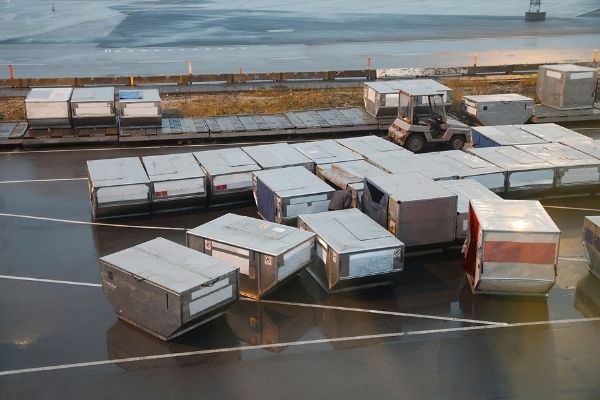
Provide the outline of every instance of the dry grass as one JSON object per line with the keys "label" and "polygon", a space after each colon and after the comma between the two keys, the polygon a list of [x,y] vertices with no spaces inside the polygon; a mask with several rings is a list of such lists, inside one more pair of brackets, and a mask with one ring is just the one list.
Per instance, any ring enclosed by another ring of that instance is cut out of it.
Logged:
{"label": "dry grass", "polygon": [[[276,88],[252,91],[178,94],[162,95],[163,114],[167,117],[184,117],[241,114],[274,113],[294,110],[359,106],[363,104],[362,96],[363,92],[362,87],[352,87],[348,88],[318,89],[294,89]],[[463,95],[505,93],[516,93],[535,98],[535,90],[536,78],[535,74],[526,76],[473,78],[448,78],[440,80],[446,85],[454,89],[454,102],[457,107]],[[4,115],[4,120],[25,120],[25,110],[23,98],[17,97],[0,98],[0,114]]]}

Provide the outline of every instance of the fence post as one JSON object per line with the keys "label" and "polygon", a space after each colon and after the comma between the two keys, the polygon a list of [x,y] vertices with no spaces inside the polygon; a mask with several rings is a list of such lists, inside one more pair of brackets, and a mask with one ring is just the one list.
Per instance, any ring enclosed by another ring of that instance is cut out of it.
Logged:
{"label": "fence post", "polygon": [[9,79],[12,80],[14,79],[14,68],[12,64],[10,64],[8,65]]}

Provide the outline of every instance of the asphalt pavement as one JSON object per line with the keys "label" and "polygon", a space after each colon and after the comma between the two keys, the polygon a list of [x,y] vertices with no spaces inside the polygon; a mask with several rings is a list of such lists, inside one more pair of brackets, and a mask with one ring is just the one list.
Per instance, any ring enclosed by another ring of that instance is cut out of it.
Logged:
{"label": "asphalt pavement", "polygon": [[200,150],[197,145],[172,148],[79,149],[0,153],[0,394],[1,399],[160,398],[332,398],[512,398],[527,399],[552,398],[591,399],[600,395],[597,367],[600,361],[600,281],[588,272],[581,245],[583,215],[600,215],[600,196],[590,196],[548,199],[542,201],[562,232],[557,283],[546,298],[473,296],[464,280],[460,253],[451,251],[407,258],[402,278],[397,285],[327,296],[306,272],[298,274],[262,302],[243,300],[233,305],[224,316],[168,344],[119,321],[99,286],[99,257],[159,236],[184,244],[184,228],[190,228],[230,211],[256,217],[254,206],[113,221],[123,226],[92,225],[87,189],[85,160]]}

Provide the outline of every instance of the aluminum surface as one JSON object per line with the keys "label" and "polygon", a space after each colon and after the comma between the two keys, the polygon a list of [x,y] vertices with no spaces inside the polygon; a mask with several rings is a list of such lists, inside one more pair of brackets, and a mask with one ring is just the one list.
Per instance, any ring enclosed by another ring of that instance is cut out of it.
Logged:
{"label": "aluminum surface", "polygon": [[119,90],[118,97],[120,103],[141,103],[160,102],[161,100],[159,92],[157,89],[145,89],[141,90],[137,89],[133,92],[140,92],[141,97],[137,98],[122,98],[123,95],[126,95],[126,92],[132,92],[131,90]]}
{"label": "aluminum surface", "polygon": [[71,98],[70,99],[72,103],[102,102],[107,102],[114,103],[115,99],[114,87],[86,87],[80,88],[78,87],[73,89]]}
{"label": "aluminum surface", "polygon": [[363,157],[344,146],[331,139],[327,140],[324,140],[312,142],[299,143],[292,146],[311,159],[317,164],[326,164],[336,162],[349,161],[362,159]]}
{"label": "aluminum surface", "polygon": [[590,140],[588,136],[583,135],[570,129],[561,126],[554,123],[547,123],[545,124],[529,124],[520,126],[521,129],[534,135],[548,142],[561,142],[575,140],[575,141]]}
{"label": "aluminum surface", "polygon": [[240,148],[246,153],[263,169],[294,166],[300,165],[310,167],[310,171],[314,170],[313,161],[288,143],[276,143],[274,144],[270,144],[254,146],[247,146]]}
{"label": "aluminum surface", "polygon": [[402,175],[391,175],[371,177],[365,178],[371,183],[392,197],[399,202],[406,202],[453,197],[457,197],[453,193],[444,188],[436,182],[421,174],[414,172],[410,172]]}
{"label": "aluminum surface", "polygon": [[135,157],[120,158],[97,160],[93,160],[87,161],[89,177],[94,188],[102,187],[119,186],[134,184],[146,184],[150,182],[146,172],[139,158]]}
{"label": "aluminum surface", "polygon": [[390,151],[409,151],[383,138],[372,135],[368,136],[365,136],[349,138],[335,139],[336,142],[365,157],[367,157],[369,154]]}
{"label": "aluminum surface", "polygon": [[151,182],[160,181],[164,181],[185,179],[194,178],[201,178],[205,177],[205,172],[200,166],[192,153],[182,153],[178,154],[173,154],[150,156],[141,157],[147,173]]}
{"label": "aluminum surface", "polygon": [[473,143],[473,147],[478,148],[485,147],[502,146],[544,143],[547,141],[525,131],[518,125],[498,125],[496,126],[485,126],[471,127],[471,135]]}
{"label": "aluminum surface", "polygon": [[239,148],[224,148],[226,149],[211,150],[192,153],[209,175],[215,176],[220,175],[261,170],[260,166],[247,154]]}
{"label": "aluminum surface", "polygon": [[100,258],[100,260],[111,264],[122,270],[133,274],[146,281],[151,282],[165,289],[181,294],[215,280],[236,270],[234,266],[230,264],[162,238],[152,240],[118,252]]}
{"label": "aluminum surface", "polygon": [[25,103],[39,103],[68,102],[71,98],[73,88],[31,88],[25,100]]}
{"label": "aluminum surface", "polygon": [[282,198],[324,193],[330,193],[336,191],[330,186],[302,167],[290,167],[284,168],[256,171],[253,175],[260,181],[266,185],[272,191]]}
{"label": "aluminum surface", "polygon": [[559,229],[549,216],[539,201],[529,200],[472,200],[471,205],[476,213],[481,228],[488,231],[503,232],[549,233],[560,233]]}
{"label": "aluminum surface", "polygon": [[290,250],[314,236],[315,235],[297,228],[269,222],[262,220],[229,213],[221,217],[208,222],[202,225],[187,231],[189,235],[210,239],[238,247],[255,251],[273,256],[279,256]]}

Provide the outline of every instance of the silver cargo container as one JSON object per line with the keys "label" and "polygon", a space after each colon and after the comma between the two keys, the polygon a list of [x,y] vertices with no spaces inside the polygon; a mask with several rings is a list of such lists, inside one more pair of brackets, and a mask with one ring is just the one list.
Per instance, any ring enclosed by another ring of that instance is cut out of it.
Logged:
{"label": "silver cargo container", "polygon": [[314,172],[314,162],[306,156],[287,143],[276,143],[263,145],[242,147],[241,149],[245,152],[263,169],[280,168],[294,166],[303,166],[311,172]]}
{"label": "silver cargo container", "polygon": [[596,277],[600,278],[600,216],[587,216],[584,218],[583,231],[583,244],[586,257],[588,261],[590,270]]}
{"label": "silver cargo container", "polygon": [[209,191],[210,206],[221,205],[227,205],[248,203],[252,201],[252,172],[261,169],[255,161],[247,154],[239,148],[228,148],[223,149],[195,152],[194,155],[207,174]]}
{"label": "silver cargo container", "polygon": [[470,178],[475,180],[494,192],[501,193],[505,191],[505,186],[506,174],[503,169],[474,155],[465,152],[460,150],[451,150],[442,152],[421,154],[417,157],[422,157],[438,167],[450,172],[459,179]]}
{"label": "silver cargo container", "polygon": [[313,213],[327,211],[329,206],[329,202],[335,190],[305,168],[296,166],[292,167],[257,171],[253,173],[253,191],[259,215],[267,221],[295,225],[299,214]]}
{"label": "silver cargo container", "polygon": [[560,110],[589,109],[593,109],[597,84],[597,69],[570,64],[559,64],[555,65],[544,65],[539,67],[537,83],[537,94],[542,105]]}
{"label": "silver cargo container", "polygon": [[421,154],[416,154],[406,151],[391,151],[389,152],[372,153],[367,156],[367,160],[378,167],[392,174],[401,174],[413,172],[419,173],[434,180],[459,179],[456,173],[444,167],[432,162],[429,158],[425,157]]}
{"label": "silver cargo container", "polygon": [[455,238],[456,224],[457,196],[434,181],[418,173],[406,173],[402,175],[393,175],[374,177],[365,177],[365,184],[363,196],[363,208],[366,214],[378,223],[386,228],[407,246],[433,245],[451,243]]}
{"label": "silver cargo container", "polygon": [[207,197],[205,173],[191,153],[174,154],[142,157],[142,161],[148,174],[152,187],[151,195],[152,203],[152,210],[156,212],[198,208],[205,206]]}
{"label": "silver cargo container", "polygon": [[147,214],[151,212],[150,182],[146,172],[139,158],[135,157],[124,158],[95,160],[87,161],[88,175],[88,185],[93,219],[99,219],[113,217]]}
{"label": "silver cargo container", "polygon": [[366,157],[370,154],[389,151],[403,151],[409,153],[409,151],[398,145],[378,136],[371,135],[369,136],[354,137],[350,138],[333,139],[338,143],[361,155],[361,156]]}
{"label": "silver cargo container", "polygon": [[559,142],[563,143],[567,141],[581,141],[592,140],[588,137],[572,130],[553,123],[547,123],[545,124],[532,124],[519,126],[521,129],[534,135],[548,142]]}
{"label": "silver cargo container", "polygon": [[101,258],[101,276],[103,289],[119,318],[163,340],[171,340],[223,314],[229,305],[239,298],[238,283],[238,268],[227,262],[206,255],[162,238],[155,239]]}
{"label": "silver cargo container", "polygon": [[493,125],[524,124],[533,116],[534,104],[534,99],[517,94],[493,94],[491,95],[483,95],[463,96],[462,101],[462,112],[469,118],[483,125]]}
{"label": "silver cargo container", "polygon": [[240,268],[240,293],[245,296],[253,298],[261,298],[276,287],[287,278],[293,275],[308,264],[315,254],[315,235],[297,228],[268,222],[253,218],[231,214],[227,214],[202,225],[187,231],[187,244],[191,248],[231,263]]}
{"label": "silver cargo container", "polygon": [[494,200],[501,200],[500,197],[477,181],[472,179],[461,179],[459,180],[453,180],[439,181],[440,185],[454,193],[458,196],[457,209],[456,239],[463,240],[466,238],[468,229],[469,217],[469,202],[474,199],[481,200],[493,199]]}
{"label": "silver cargo container", "polygon": [[360,203],[362,196],[365,176],[373,176],[388,175],[388,172],[364,160],[350,161],[330,164],[318,165],[316,172],[317,176],[337,189],[350,191],[352,198],[352,207],[360,208]]}
{"label": "silver cargo container", "polygon": [[70,101],[72,118],[74,127],[112,127],[116,126],[115,96],[114,87],[86,87],[84,88],[74,88]]}
{"label": "silver cargo container", "polygon": [[308,157],[317,165],[324,164],[328,164],[336,162],[349,161],[362,159],[363,157],[331,139],[329,140],[324,140],[294,144],[293,147]]}
{"label": "silver cargo container", "polygon": [[25,100],[26,116],[30,129],[65,128],[71,128],[71,112],[69,103],[73,89],[71,88],[31,88]]}
{"label": "silver cargo container", "polygon": [[[402,89],[413,91],[420,88],[425,88],[430,91],[434,90],[443,93],[444,101],[448,107],[452,102],[452,89],[438,82],[431,79],[413,79],[411,80],[391,80],[371,82],[365,82],[363,89],[363,99],[365,108],[368,113],[375,117],[396,117],[398,113],[399,91]],[[417,104],[425,104],[427,99],[417,98]]]}
{"label": "silver cargo container", "polygon": [[526,200],[491,200],[470,200],[469,235],[465,246],[466,250],[463,266],[473,292],[512,294],[544,295],[555,285],[560,235],[560,231],[538,201]]}
{"label": "silver cargo container", "polygon": [[526,144],[533,144],[546,143],[547,141],[524,130],[518,125],[499,125],[497,126],[483,126],[471,127],[471,135],[473,147],[478,148],[519,145]]}
{"label": "silver cargo container", "polygon": [[147,89],[141,90],[138,89],[134,90],[119,90],[120,126],[129,128],[138,127],[155,127],[160,128],[162,124],[161,99],[157,89]]}
{"label": "silver cargo container", "polygon": [[552,188],[554,183],[554,166],[546,161],[532,154],[512,146],[504,146],[500,147],[474,148],[466,150],[470,153],[501,168],[506,171],[506,191],[510,192],[536,190],[543,190]]}
{"label": "silver cargo container", "polygon": [[576,185],[596,185],[600,184],[600,160],[566,145],[559,143],[546,143],[548,144],[516,146],[517,148],[535,156],[551,164],[555,167],[555,175],[554,186],[557,188]]}
{"label": "silver cargo container", "polygon": [[404,244],[393,235],[370,218],[357,209],[348,209],[314,214],[299,215],[298,224],[300,228],[317,234],[316,254],[319,260],[312,263],[306,268],[319,284],[329,293],[391,283],[394,277],[403,270]]}

